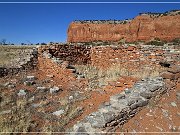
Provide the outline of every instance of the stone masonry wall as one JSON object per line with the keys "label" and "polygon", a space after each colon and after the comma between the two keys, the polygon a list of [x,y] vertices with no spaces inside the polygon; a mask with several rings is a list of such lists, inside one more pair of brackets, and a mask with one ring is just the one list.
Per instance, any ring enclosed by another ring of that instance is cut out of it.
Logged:
{"label": "stone masonry wall", "polygon": [[71,128],[66,131],[68,132],[72,132],[69,134],[79,134],[80,132],[84,134],[91,135],[95,134],[98,135],[105,134],[109,134],[116,131],[117,127],[118,128],[125,123],[131,118],[137,114],[142,108],[152,101],[157,101],[160,96],[170,90],[171,90],[178,87],[175,86],[180,82],[180,66],[176,65],[169,68],[168,67],[168,71],[162,74],[161,77],[149,78],[144,79],[135,83],[133,87],[129,88],[127,88],[122,92],[118,94],[111,96],[109,102],[106,102],[100,105],[97,111],[92,113],[87,116],[82,120],[78,122]]}
{"label": "stone masonry wall", "polygon": [[[67,84],[72,81],[76,80],[76,70],[72,64],[90,64],[104,68],[108,67],[116,63],[120,63],[125,67],[131,69],[136,69],[139,65],[144,66],[146,65],[150,67],[154,65],[160,66],[160,62],[166,61],[167,63],[179,65],[180,63],[180,49],[176,46],[149,46],[145,45],[139,46],[132,46],[128,45],[118,46],[101,46],[97,47],[87,46],[78,46],[72,47],[72,43],[70,46],[64,45],[59,45],[43,46],[39,47],[39,69],[44,70],[49,71],[50,74],[55,75],[59,74],[59,76],[62,79],[67,77],[70,79],[63,82]],[[168,78],[172,76],[172,75],[163,74],[162,77],[158,77],[149,79],[149,78],[142,80],[138,82],[131,88],[127,88],[122,92],[116,95],[110,97],[110,101],[103,104],[99,107],[98,111],[92,113],[76,124],[71,128],[66,131],[69,132],[74,132],[74,134],[79,134],[80,132],[84,132],[87,134],[101,134],[104,132],[112,132],[116,130],[120,125],[122,125],[141,110],[145,106],[150,102],[150,100],[163,93],[168,89],[167,85],[162,78]],[[175,78],[177,81],[177,77],[171,78],[171,80]],[[179,69],[177,74],[179,78]]]}
{"label": "stone masonry wall", "polygon": [[28,54],[27,58],[23,58],[22,62],[21,59],[17,62],[19,64],[15,67],[0,67],[0,77],[3,77],[9,75],[13,75],[25,70],[31,69],[35,69],[37,67],[38,59],[38,52],[37,48],[33,48],[30,52],[30,54]]}
{"label": "stone masonry wall", "polygon": [[122,125],[142,109],[142,107],[147,105],[152,97],[156,97],[156,96],[166,92],[167,89],[165,84],[162,78],[160,77],[156,77],[158,78],[150,79],[146,79],[135,83],[133,87],[129,89],[128,88],[126,89],[122,92],[116,95],[111,96],[109,102],[106,102],[99,107],[98,111],[92,113],[87,116],[82,120],[73,126],[73,128],[68,130],[68,132],[74,132],[70,134],[78,134],[81,132],[88,135],[99,134],[101,134],[109,132],[114,132],[118,127],[118,126]]}
{"label": "stone masonry wall", "polygon": [[39,53],[41,53],[45,52],[51,54],[50,58],[51,57],[55,57],[60,59],[61,60],[70,62],[70,64],[86,64],[90,62],[90,49],[92,48],[87,46],[81,45],[60,44],[59,45],[55,45],[41,46],[39,49]]}
{"label": "stone masonry wall", "polygon": [[64,44],[62,45],[58,45],[42,46],[38,49],[40,54],[44,53],[48,53],[50,58],[51,57],[57,58],[63,61],[67,61],[71,64],[91,64],[98,67],[103,68],[107,68],[114,64],[121,64],[123,68],[124,67],[130,69],[135,69],[140,67],[140,65],[149,66],[160,66],[159,64],[160,62],[164,62],[172,64],[176,64],[176,63],[180,64],[180,48],[177,46],[161,46],[145,45],[141,45],[135,46],[135,45],[109,46],[94,46],[96,47],[81,45],[75,45],[71,44],[69,45]]}
{"label": "stone masonry wall", "polygon": [[146,65],[150,67],[151,66],[160,66],[159,64],[160,62],[164,62],[172,64],[180,63],[180,48],[176,46],[158,46],[146,45],[143,45],[139,46],[109,46],[107,47],[103,46],[97,47],[93,47],[91,51],[91,64],[95,66],[100,66],[98,67],[104,68],[108,67],[114,64],[121,64],[121,66],[130,69],[134,69],[138,68],[143,65],[146,66]]}

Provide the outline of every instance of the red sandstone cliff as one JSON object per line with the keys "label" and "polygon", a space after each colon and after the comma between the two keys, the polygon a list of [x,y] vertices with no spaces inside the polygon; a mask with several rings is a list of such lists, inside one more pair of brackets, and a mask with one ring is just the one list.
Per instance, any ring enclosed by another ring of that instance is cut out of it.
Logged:
{"label": "red sandstone cliff", "polygon": [[125,24],[121,24],[95,23],[89,23],[85,22],[85,23],[76,22],[72,22],[69,27],[67,32],[68,36],[67,42],[79,42],[102,41],[117,41],[123,38],[127,41],[130,42],[141,40],[147,41],[156,38],[160,38],[158,39],[169,41],[176,38],[180,38],[180,15],[179,13],[175,15],[169,14],[165,16],[153,16],[145,14],[146,15],[141,15],[136,17],[131,21]]}

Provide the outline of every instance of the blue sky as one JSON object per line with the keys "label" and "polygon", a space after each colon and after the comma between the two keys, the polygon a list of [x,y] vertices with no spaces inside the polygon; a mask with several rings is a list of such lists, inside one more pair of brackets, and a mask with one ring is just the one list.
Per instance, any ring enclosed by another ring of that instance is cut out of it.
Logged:
{"label": "blue sky", "polygon": [[[136,16],[141,12],[163,12],[175,9],[180,9],[180,4],[4,4],[0,3],[0,39],[6,38],[8,42],[12,42],[17,44],[22,43],[28,43],[28,41],[33,43],[42,42],[48,42],[52,41],[57,42],[65,42],[67,37],[66,33],[68,26],[73,20],[106,19],[114,19],[121,20],[130,18],[134,18]],[[14,1],[10,0],[8,1]],[[42,1],[48,1],[44,0]],[[74,1],[70,0],[68,1]],[[23,0],[18,0],[21,1]],[[41,1],[43,0],[38,0]],[[58,0],[53,0],[56,1]],[[83,0],[78,0],[81,1]],[[101,1],[103,0],[98,0]],[[113,0],[116,1],[118,0]],[[176,1],[178,0],[173,0]]]}

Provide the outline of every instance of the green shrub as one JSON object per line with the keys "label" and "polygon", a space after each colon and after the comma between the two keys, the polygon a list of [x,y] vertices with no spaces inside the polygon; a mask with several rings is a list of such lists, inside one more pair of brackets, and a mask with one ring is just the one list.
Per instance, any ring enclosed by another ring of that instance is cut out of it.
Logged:
{"label": "green shrub", "polygon": [[180,39],[178,38],[176,38],[171,41],[173,44],[174,45],[180,45]]}

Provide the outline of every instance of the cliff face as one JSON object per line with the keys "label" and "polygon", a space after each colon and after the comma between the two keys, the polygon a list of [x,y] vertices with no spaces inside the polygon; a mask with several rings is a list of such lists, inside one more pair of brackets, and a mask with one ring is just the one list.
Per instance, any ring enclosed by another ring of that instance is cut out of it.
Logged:
{"label": "cliff face", "polygon": [[72,22],[69,27],[67,33],[68,37],[67,41],[70,42],[80,42],[103,41],[118,41],[123,38],[128,42],[131,42],[140,40],[147,41],[155,38],[159,38],[159,39],[168,41],[172,40],[176,38],[180,38],[180,14],[173,15],[159,16],[153,16],[145,14],[136,17],[132,20],[129,22],[123,24],[109,23],[97,23],[87,22],[83,23],[77,22]]}

